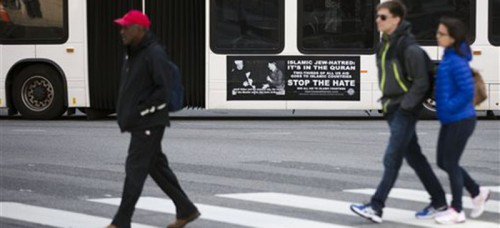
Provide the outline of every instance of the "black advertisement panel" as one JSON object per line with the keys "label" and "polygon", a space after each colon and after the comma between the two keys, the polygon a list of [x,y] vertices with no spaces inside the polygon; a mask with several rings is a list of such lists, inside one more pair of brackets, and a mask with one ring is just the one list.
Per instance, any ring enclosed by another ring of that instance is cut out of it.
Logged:
{"label": "black advertisement panel", "polygon": [[264,56],[266,57],[250,56],[241,57],[235,56],[227,56],[227,100],[335,100],[356,101],[360,101],[360,57],[350,57],[334,56],[322,57],[316,56],[312,57],[298,56]]}

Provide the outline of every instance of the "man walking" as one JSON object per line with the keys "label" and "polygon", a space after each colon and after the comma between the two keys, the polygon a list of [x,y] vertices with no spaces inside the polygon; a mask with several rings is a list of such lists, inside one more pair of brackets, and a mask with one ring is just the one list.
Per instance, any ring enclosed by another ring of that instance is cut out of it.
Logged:
{"label": "man walking", "polygon": [[126,48],[117,106],[117,119],[121,131],[131,132],[131,140],[125,165],[126,175],[121,204],[109,228],[130,228],[131,220],[137,201],[141,194],[148,173],[157,184],[172,200],[176,207],[176,221],[166,227],[171,228],[180,228],[199,217],[200,213],[182,189],[173,171],[169,168],[168,161],[161,148],[161,142],[164,133],[165,127],[170,125],[167,104],[169,92],[169,86],[171,71],[167,63],[168,57],[149,29],[151,23],[148,17],[138,10],[131,10],[121,18],[115,20],[114,22],[122,27],[120,31],[123,43]]}
{"label": "man walking", "polygon": [[411,33],[411,24],[405,20],[406,8],[398,1],[385,1],[377,6],[377,17],[376,21],[378,29],[383,35],[380,47],[377,56],[377,62],[379,73],[380,88],[383,94],[382,101],[384,114],[390,129],[389,143],[386,149],[383,161],[384,167],[384,173],[381,181],[369,204],[355,204],[350,207],[353,212],[376,223],[382,223],[382,211],[385,206],[385,202],[396,180],[404,157],[414,170],[427,191],[431,196],[431,204],[415,214],[417,218],[433,218],[436,213],[448,209],[443,188],[431,168],[418,143],[416,131],[416,125],[425,95],[430,89],[428,70],[429,66],[424,51],[417,45],[414,37]]}

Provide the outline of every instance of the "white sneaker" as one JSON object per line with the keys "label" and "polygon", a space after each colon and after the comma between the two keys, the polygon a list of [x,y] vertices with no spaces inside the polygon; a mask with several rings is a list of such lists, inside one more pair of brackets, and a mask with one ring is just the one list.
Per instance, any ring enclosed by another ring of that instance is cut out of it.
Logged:
{"label": "white sneaker", "polygon": [[382,223],[382,213],[381,211],[377,211],[372,208],[370,204],[352,204],[350,207],[351,210],[360,216],[371,221],[375,223]]}
{"label": "white sneaker", "polygon": [[485,204],[489,198],[491,193],[490,194],[490,190],[487,188],[480,187],[480,190],[478,195],[472,199],[473,208],[470,214],[470,217],[473,218],[477,218],[483,213],[485,208]]}
{"label": "white sneaker", "polygon": [[464,223],[466,220],[465,214],[463,210],[460,213],[455,210],[456,209],[450,208],[447,211],[443,212],[440,213],[435,216],[435,221],[440,224],[449,225],[460,223]]}

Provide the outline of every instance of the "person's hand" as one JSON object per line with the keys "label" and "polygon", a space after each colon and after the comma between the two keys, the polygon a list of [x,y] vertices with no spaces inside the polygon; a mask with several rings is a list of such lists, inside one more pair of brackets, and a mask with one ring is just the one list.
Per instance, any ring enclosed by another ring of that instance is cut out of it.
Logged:
{"label": "person's hand", "polygon": [[249,78],[248,81],[249,85],[253,85],[253,80]]}
{"label": "person's hand", "polygon": [[248,87],[249,85],[250,84],[246,81],[244,81],[243,84],[244,87]]}
{"label": "person's hand", "polygon": [[266,80],[267,78],[267,81],[272,82],[272,78],[271,80],[270,76],[267,76]]}

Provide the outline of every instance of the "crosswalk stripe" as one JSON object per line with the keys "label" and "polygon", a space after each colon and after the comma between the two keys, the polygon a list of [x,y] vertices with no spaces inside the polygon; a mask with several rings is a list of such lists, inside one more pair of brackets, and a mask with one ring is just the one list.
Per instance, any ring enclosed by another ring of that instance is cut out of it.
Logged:
{"label": "crosswalk stripe", "polygon": [[[196,203],[196,205],[202,214],[201,217],[203,219],[226,223],[258,228],[296,228],[303,227],[326,228],[347,228],[351,226],[344,226],[302,219],[270,214],[237,209],[201,204]],[[165,199],[150,197],[141,197],[137,203],[136,208],[146,210],[165,213],[175,214],[176,210],[172,201]],[[120,203],[120,198],[107,198],[105,199],[92,199],[89,201],[118,206]]]}
{"label": "crosswalk stripe", "polygon": [[[303,196],[288,194],[267,192],[269,193],[252,193],[230,194],[222,194],[217,196],[221,197],[248,201],[275,205],[291,207],[326,212],[352,216],[358,216],[349,210],[350,203],[341,201]],[[384,208],[383,220],[404,224],[422,227],[442,228],[442,225],[438,225],[432,220],[419,220],[415,219],[414,214],[416,212],[406,210],[391,208]],[[470,228],[474,227],[489,228],[498,228],[499,224],[474,220],[467,220],[466,224],[459,224],[454,226],[454,228],[463,228],[467,227]]]}
{"label": "crosswalk stripe", "polygon": [[[430,195],[425,191],[415,190],[411,189],[397,188],[393,188],[388,196],[391,198],[407,200],[411,201],[429,203]],[[485,206],[485,211],[495,213],[500,213],[500,201],[489,199]],[[375,193],[375,189],[353,189],[351,190],[344,190],[344,192],[356,193],[361,194],[368,195],[372,195]],[[462,197],[463,208],[473,208],[472,202],[470,197]],[[452,197],[451,194],[446,194],[446,197],[449,203]]]}
{"label": "crosswalk stripe", "polygon": [[500,193],[500,186],[483,186],[485,187],[489,189],[490,189],[491,193],[492,192]]}
{"label": "crosswalk stripe", "polygon": [[[111,219],[66,211],[41,207],[18,203],[8,202],[0,202],[0,217],[36,224],[55,227],[87,228],[92,227],[106,227],[111,221]],[[151,226],[134,223],[131,227],[138,228],[155,228]]]}

